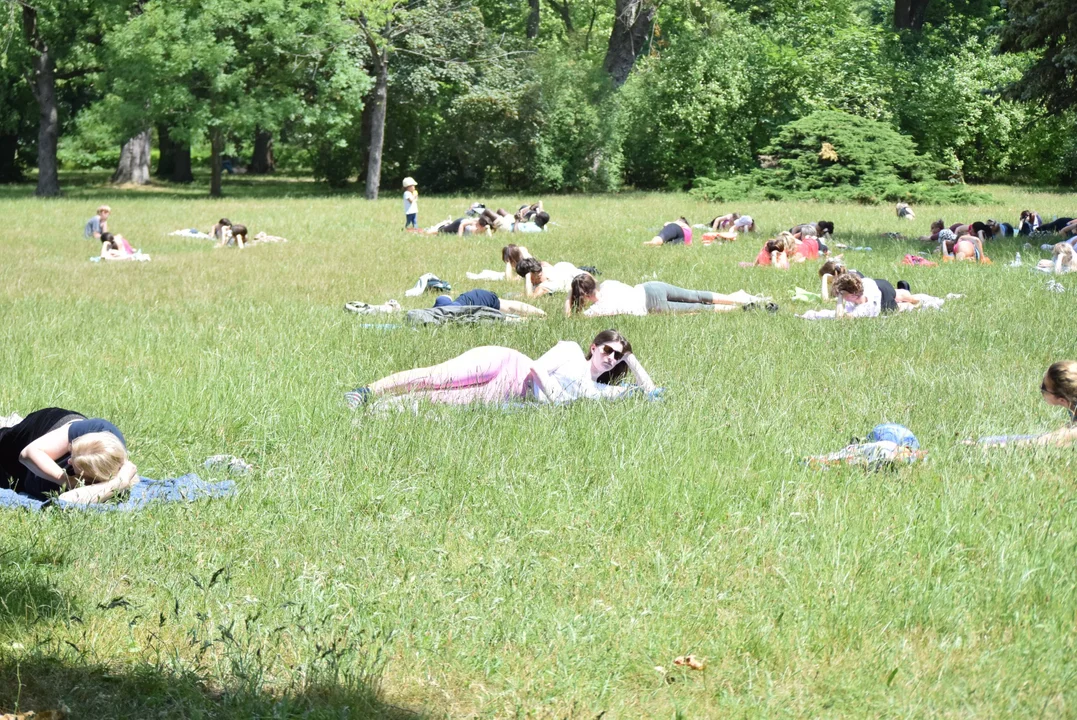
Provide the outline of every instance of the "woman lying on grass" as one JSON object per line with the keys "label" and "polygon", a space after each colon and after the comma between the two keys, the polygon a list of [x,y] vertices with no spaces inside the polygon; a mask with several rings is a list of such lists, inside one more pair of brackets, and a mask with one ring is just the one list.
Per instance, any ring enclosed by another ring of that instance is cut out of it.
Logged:
{"label": "woman lying on grass", "polygon": [[121,490],[129,488],[138,480],[137,469],[128,458],[123,435],[112,423],[98,418],[88,419],[81,414],[59,408],[46,408],[32,413],[15,425],[0,429],[0,485],[9,486],[17,492],[42,500],[50,493],[60,492],[59,499],[80,503],[102,502]]}
{"label": "woman lying on grass", "polygon": [[587,272],[568,262],[560,262],[554,265],[534,258],[525,258],[516,264],[516,273],[525,279],[526,297],[533,298],[552,293],[566,293],[570,291],[572,280],[576,277]]}
{"label": "woman lying on grass", "polygon": [[743,290],[727,295],[705,291],[690,290],[659,282],[649,282],[633,286],[613,280],[606,280],[599,285],[590,273],[584,273],[573,278],[565,308],[566,317],[577,311],[588,317],[622,315],[675,314],[728,311],[758,303],[767,303],[767,309],[774,313],[778,306],[767,302],[768,298],[749,295]]}
{"label": "woman lying on grass", "polygon": [[[543,402],[566,402],[578,399],[611,399],[624,397],[633,392],[641,392],[656,396],[656,386],[633,354],[630,343],[613,329],[597,334],[586,355],[575,342],[562,341],[536,361],[515,350],[497,346],[478,347],[438,365],[396,373],[345,395],[352,409],[379,397],[407,395],[411,398],[446,404],[498,404],[534,398]],[[638,385],[628,386],[615,384],[630,370]]]}
{"label": "woman lying on grass", "polygon": [[848,317],[877,317],[882,314],[916,309],[922,307],[940,308],[945,300],[921,294],[912,295],[908,282],[899,281],[897,289],[887,280],[867,278],[855,270],[849,270],[837,261],[829,261],[820,268],[823,300],[829,299],[832,291],[838,301],[836,310],[810,310],[799,316],[810,320],[833,319]]}
{"label": "woman lying on grass", "polygon": [[791,262],[799,263],[819,258],[820,252],[828,253],[829,249],[816,237],[809,235],[798,237],[789,232],[782,232],[778,237],[768,240],[761,249],[753,263],[741,262],[740,267],[771,266],[780,269],[789,269]]}
{"label": "woman lying on grass", "polygon": [[943,256],[943,261],[972,261],[990,264],[990,260],[984,253],[981,237],[967,234],[959,236],[949,229],[942,229],[938,234],[939,249]]}
{"label": "woman lying on grass", "polygon": [[687,220],[683,216],[673,221],[669,222],[665,224],[659,233],[650,240],[642,243],[647,246],[660,246],[666,244],[678,244],[691,245],[693,232],[691,227]]}
{"label": "woman lying on grass", "polygon": [[732,230],[735,232],[755,232],[756,228],[754,221],[751,216],[743,215],[734,212],[726,215],[714,218],[710,224],[712,231],[719,231]]}

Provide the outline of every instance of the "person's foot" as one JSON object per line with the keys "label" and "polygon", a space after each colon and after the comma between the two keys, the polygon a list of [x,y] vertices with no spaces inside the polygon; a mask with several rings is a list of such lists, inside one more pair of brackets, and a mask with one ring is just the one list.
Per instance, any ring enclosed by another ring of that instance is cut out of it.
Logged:
{"label": "person's foot", "polygon": [[361,387],[345,394],[345,399],[350,409],[355,409],[361,405],[366,404],[372,398],[372,391],[367,387]]}

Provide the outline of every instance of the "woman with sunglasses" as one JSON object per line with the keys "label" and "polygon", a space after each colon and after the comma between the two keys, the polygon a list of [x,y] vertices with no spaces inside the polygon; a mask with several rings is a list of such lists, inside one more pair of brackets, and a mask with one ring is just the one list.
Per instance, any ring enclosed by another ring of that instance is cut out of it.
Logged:
{"label": "woman with sunglasses", "polygon": [[[525,400],[533,396],[540,401],[560,403],[582,398],[603,399],[621,397],[636,389],[654,395],[655,384],[633,355],[628,341],[616,331],[608,330],[597,335],[586,356],[579,345],[570,341],[561,342],[536,361],[513,349],[496,346],[479,347],[438,365],[396,373],[346,394],[347,403],[353,408],[379,397],[404,395],[441,404],[494,404]],[[614,386],[631,369],[638,386]]]}
{"label": "woman with sunglasses", "polygon": [[1040,391],[1047,404],[1065,408],[1070,415],[1070,421],[1068,425],[1058,430],[1030,439],[1018,442],[1018,444],[1068,446],[1077,442],[1077,361],[1057,361],[1048,368],[1041,382]]}
{"label": "woman with sunglasses", "polygon": [[756,303],[767,303],[768,310],[777,311],[777,306],[767,302],[768,298],[749,295],[742,290],[727,295],[708,291],[689,290],[660,282],[648,282],[633,286],[613,280],[606,280],[599,285],[591,274],[585,272],[572,279],[565,309],[566,317],[577,311],[588,317],[623,315],[667,314],[729,311]]}

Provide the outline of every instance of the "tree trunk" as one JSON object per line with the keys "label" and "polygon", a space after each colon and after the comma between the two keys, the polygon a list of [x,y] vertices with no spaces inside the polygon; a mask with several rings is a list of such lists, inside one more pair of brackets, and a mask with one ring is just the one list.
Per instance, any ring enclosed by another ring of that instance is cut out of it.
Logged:
{"label": "tree trunk", "polygon": [[210,130],[211,150],[211,179],[210,196],[216,198],[222,197],[222,156],[224,145],[223,131],[218,127],[214,127]]}
{"label": "tree trunk", "polygon": [[39,107],[38,160],[38,182],[35,194],[42,197],[54,197],[60,194],[58,175],[57,147],[59,131],[58,109],[55,91],[55,62],[48,46],[40,36],[37,25],[37,11],[28,3],[22,5],[23,30],[27,41],[32,49],[33,65],[31,88]]}
{"label": "tree trunk", "polygon": [[191,151],[189,143],[183,142],[173,142],[173,146],[172,157],[174,165],[170,180],[176,183],[191,183],[195,180],[192,172]]}
{"label": "tree trunk", "polygon": [[555,0],[548,0],[549,3],[560,16],[564,25],[566,33],[570,35],[574,33],[574,27],[572,22],[570,0],[563,0],[559,3]]}
{"label": "tree trunk", "polygon": [[256,130],[254,147],[252,161],[248,171],[251,174],[269,174],[275,172],[275,162],[273,154],[273,133],[259,128]]}
{"label": "tree trunk", "polygon": [[529,39],[535,39],[539,36],[540,22],[540,0],[529,0],[529,13],[526,28],[526,37]]}
{"label": "tree trunk", "polygon": [[370,131],[369,153],[367,166],[365,196],[369,200],[377,200],[379,191],[386,116],[387,94],[387,77],[388,55],[383,49],[380,53],[374,55],[375,69],[375,84],[371,100]]}
{"label": "tree trunk", "polygon": [[151,130],[147,129],[130,138],[123,146],[118,166],[111,179],[112,183],[143,185],[149,184],[150,174]]}
{"label": "tree trunk", "polygon": [[894,11],[893,24],[896,29],[907,29],[920,30],[923,26],[929,0],[894,0]]}
{"label": "tree trunk", "polygon": [[0,184],[15,183],[22,182],[24,178],[20,167],[17,161],[17,153],[19,137],[18,133],[0,134]]}
{"label": "tree trunk", "polygon": [[171,138],[167,126],[163,124],[158,124],[157,129],[159,153],[159,159],[154,174],[157,178],[170,179],[174,171],[175,165],[175,159],[174,155],[176,145]]}
{"label": "tree trunk", "polygon": [[614,87],[620,87],[627,79],[637,58],[642,52],[652,32],[656,10],[656,6],[649,0],[616,0],[614,22],[603,67],[611,77]]}

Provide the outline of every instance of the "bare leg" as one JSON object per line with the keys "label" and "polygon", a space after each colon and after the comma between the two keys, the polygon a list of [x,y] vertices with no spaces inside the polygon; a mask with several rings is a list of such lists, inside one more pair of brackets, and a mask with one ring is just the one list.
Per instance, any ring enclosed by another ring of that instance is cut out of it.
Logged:
{"label": "bare leg", "polygon": [[434,366],[395,373],[368,386],[372,395],[378,395],[470,389],[471,393],[457,393],[438,399],[444,402],[468,402],[472,400],[504,395],[514,389],[529,373],[533,365],[529,358],[514,350],[495,346],[486,346],[467,351],[458,357]]}
{"label": "bare leg", "polygon": [[660,246],[664,243],[661,237],[656,236],[649,241],[644,242],[643,245],[648,246]]}
{"label": "bare leg", "polygon": [[502,311],[523,316],[544,316],[547,314],[544,311],[532,305],[518,301],[504,300],[500,300],[500,306]]}

